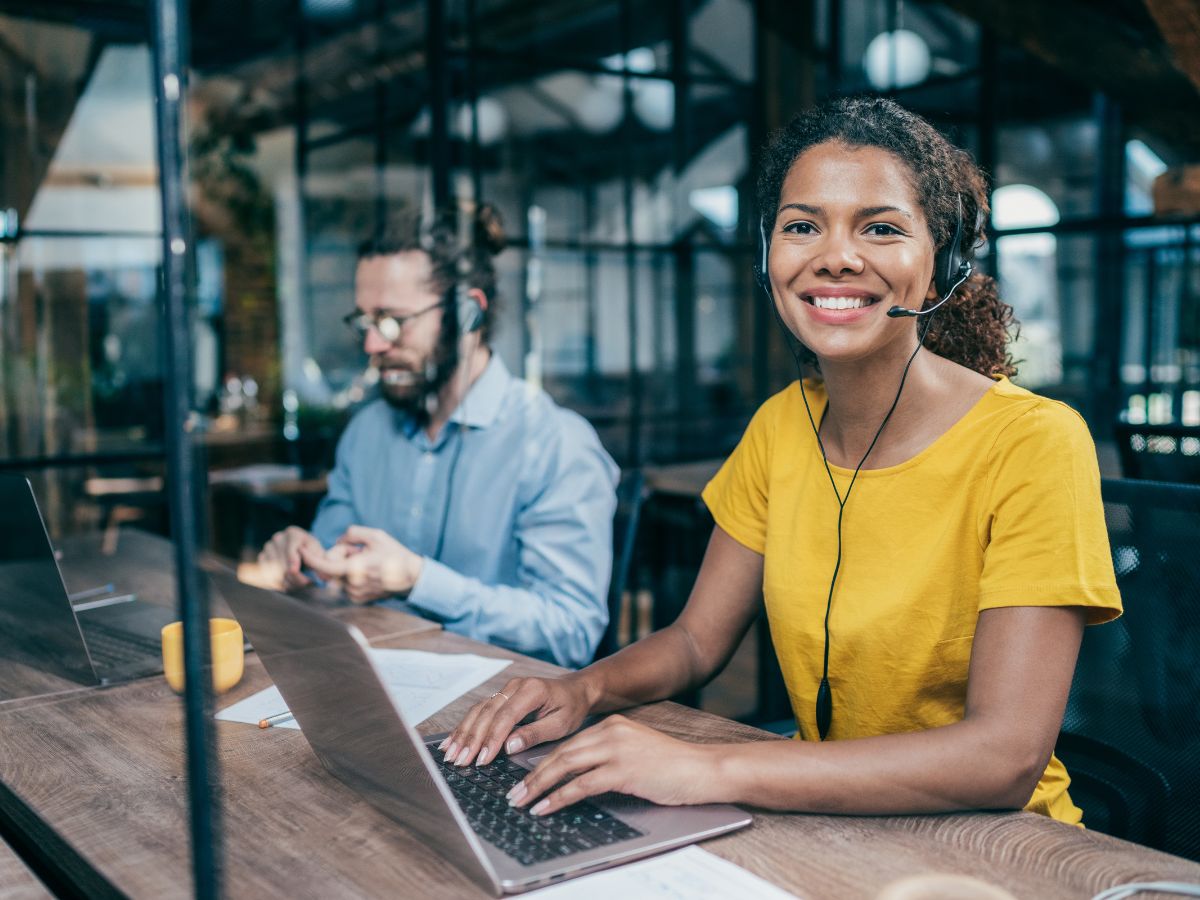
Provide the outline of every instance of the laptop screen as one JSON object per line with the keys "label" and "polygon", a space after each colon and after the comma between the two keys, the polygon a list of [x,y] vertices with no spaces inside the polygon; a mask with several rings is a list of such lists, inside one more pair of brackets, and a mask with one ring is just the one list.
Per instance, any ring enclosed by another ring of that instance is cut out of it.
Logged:
{"label": "laptop screen", "polygon": [[22,475],[0,473],[0,700],[29,693],[13,663],[28,666],[81,683],[95,683],[96,679],[29,481]]}

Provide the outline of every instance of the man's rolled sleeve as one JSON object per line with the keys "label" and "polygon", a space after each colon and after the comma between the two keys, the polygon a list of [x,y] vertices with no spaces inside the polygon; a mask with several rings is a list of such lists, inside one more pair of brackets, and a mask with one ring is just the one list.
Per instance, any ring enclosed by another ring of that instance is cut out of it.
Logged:
{"label": "man's rolled sleeve", "polygon": [[463,575],[435,560],[425,557],[421,573],[406,599],[409,603],[443,620],[456,620],[468,613],[468,598],[472,581],[478,583],[475,579]]}

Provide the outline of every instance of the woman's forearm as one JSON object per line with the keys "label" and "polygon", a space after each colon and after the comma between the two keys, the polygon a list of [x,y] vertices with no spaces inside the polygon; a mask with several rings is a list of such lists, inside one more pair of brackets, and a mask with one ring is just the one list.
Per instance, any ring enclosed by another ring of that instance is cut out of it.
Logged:
{"label": "woman's forearm", "polygon": [[705,682],[713,673],[710,666],[703,661],[686,629],[676,623],[632,644],[612,656],[588,666],[575,675],[584,683],[592,713],[610,712],[671,697]]}
{"label": "woman's forearm", "polygon": [[972,809],[1021,808],[1028,802],[1048,761],[1029,741],[1003,737],[993,724],[966,721],[921,732],[830,742],[772,741],[710,747],[715,792],[712,799],[773,809],[840,814],[904,814]]}

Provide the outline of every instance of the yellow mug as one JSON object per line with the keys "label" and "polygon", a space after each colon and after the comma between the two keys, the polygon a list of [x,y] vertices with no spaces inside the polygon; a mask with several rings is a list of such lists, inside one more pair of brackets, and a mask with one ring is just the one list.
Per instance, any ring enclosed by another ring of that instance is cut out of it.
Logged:
{"label": "yellow mug", "polygon": [[[242,629],[236,620],[228,618],[210,618],[209,625],[211,644],[212,678],[213,691],[219,694],[228,690],[240,681],[244,670],[244,639]],[[183,622],[174,622],[162,627],[162,650],[164,674],[169,685],[177,692],[183,692],[185,681],[183,659]]]}

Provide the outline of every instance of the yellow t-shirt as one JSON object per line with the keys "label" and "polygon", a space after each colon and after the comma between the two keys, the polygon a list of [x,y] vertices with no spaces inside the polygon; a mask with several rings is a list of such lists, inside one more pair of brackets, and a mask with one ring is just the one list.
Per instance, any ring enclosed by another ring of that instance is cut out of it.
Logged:
{"label": "yellow t-shirt", "polygon": [[[1122,612],[1105,527],[1094,444],[1083,421],[1069,406],[1037,396],[1001,378],[962,419],[916,456],[897,466],[860,472],[844,511],[842,560],[830,614],[829,680],[834,703],[829,740],[926,730],[960,721],[964,715],[968,666],[979,611],[1010,606],[1076,606],[1088,608],[1088,624],[1110,621]],[[760,407],[736,449],[702,494],[717,524],[738,542],[764,556],[764,595],[770,629],[799,728],[798,739],[816,740],[815,699],[822,672],[823,618],[837,552],[837,504],[796,382]],[[1074,824],[1083,816],[1066,793],[1069,777],[1053,756],[1026,808]],[[822,383],[805,382],[814,421],[819,423],[827,401]],[[854,471],[830,466],[843,497]]]}

